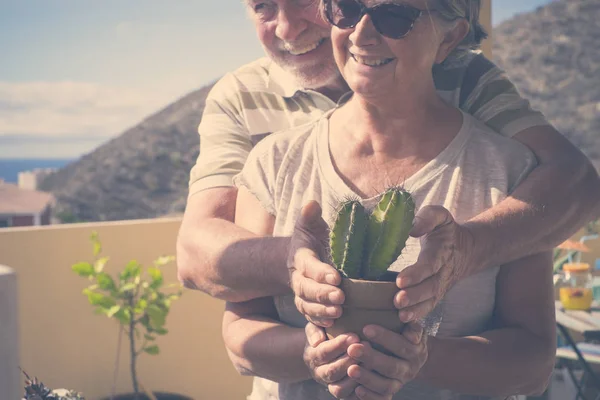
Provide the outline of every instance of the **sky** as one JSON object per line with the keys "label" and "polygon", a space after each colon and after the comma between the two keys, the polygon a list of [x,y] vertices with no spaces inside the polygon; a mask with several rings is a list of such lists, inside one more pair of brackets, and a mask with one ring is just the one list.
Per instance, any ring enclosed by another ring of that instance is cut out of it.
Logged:
{"label": "sky", "polygon": [[[259,57],[264,54],[241,0],[126,0],[0,0],[0,158],[76,158],[86,153],[184,95],[217,79],[223,74]],[[493,25],[497,24],[517,13],[530,11],[550,0],[493,0]]]}

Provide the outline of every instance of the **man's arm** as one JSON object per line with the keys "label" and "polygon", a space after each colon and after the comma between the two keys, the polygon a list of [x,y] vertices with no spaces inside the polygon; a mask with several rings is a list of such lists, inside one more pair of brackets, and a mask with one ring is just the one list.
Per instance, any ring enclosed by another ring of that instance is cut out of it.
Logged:
{"label": "man's arm", "polygon": [[207,97],[206,104],[198,131],[200,138],[200,153],[196,164],[191,171],[188,201],[177,240],[178,277],[186,287],[200,290],[220,299],[231,301],[243,301],[255,298],[284,293],[290,289],[286,287],[287,276],[283,275],[289,238],[262,238],[233,223],[237,191],[232,182],[232,178],[241,171],[252,148],[252,144],[243,116],[243,107],[239,98],[240,84],[233,74],[228,74],[216,83]]}
{"label": "man's arm", "polygon": [[528,257],[502,267],[497,279],[495,323],[494,329],[481,334],[462,338],[452,338],[432,337],[428,339],[429,357],[417,379],[437,387],[445,388],[467,394],[491,396],[507,396],[516,394],[529,395],[540,395],[546,388],[554,366],[556,343],[556,334],[551,261],[551,253],[545,253]]}
{"label": "man's arm", "polygon": [[195,194],[189,198],[177,240],[178,276],[186,287],[203,291],[214,297],[232,302],[245,301],[256,298],[288,293],[290,291],[286,263],[290,237],[261,237],[233,223],[237,190],[234,186],[207,189]]}
{"label": "man's arm", "polygon": [[484,268],[494,265],[500,265],[523,257],[552,249],[570,237],[584,225],[600,216],[600,182],[596,170],[588,159],[562,135],[550,126],[540,126],[527,129],[517,134],[515,138],[530,148],[536,156],[539,164],[515,190],[512,194],[497,205],[473,218],[465,225],[472,233],[475,240],[476,258],[469,264],[472,268],[468,273],[475,273]]}

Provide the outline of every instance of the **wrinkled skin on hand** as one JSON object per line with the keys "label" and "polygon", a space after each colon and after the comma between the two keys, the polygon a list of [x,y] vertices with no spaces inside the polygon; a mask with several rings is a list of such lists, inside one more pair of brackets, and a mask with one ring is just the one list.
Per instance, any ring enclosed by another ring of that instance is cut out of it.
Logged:
{"label": "wrinkled skin on hand", "polygon": [[427,360],[428,355],[427,340],[422,327],[416,322],[410,323],[401,335],[375,325],[366,326],[364,332],[371,341],[380,345],[391,354],[385,354],[374,349],[369,342],[361,342],[354,334],[340,335],[328,341],[323,329],[309,322],[305,329],[307,340],[304,353],[304,360],[315,380],[328,388],[329,392],[337,399],[352,400],[360,399],[365,400],[390,400],[407,383],[415,378]]}
{"label": "wrinkled skin on hand", "polygon": [[334,319],[340,317],[342,310],[341,305],[344,300],[343,292],[337,287],[341,282],[341,275],[333,266],[321,261],[326,259],[328,244],[329,227],[322,217],[320,205],[313,201],[304,206],[291,237],[288,265],[290,284],[295,296],[295,304],[300,313],[304,315],[307,320],[321,327],[328,327],[332,325]]}
{"label": "wrinkled skin on hand", "polygon": [[[400,389],[415,378],[425,363],[428,357],[427,337],[424,333],[423,328],[417,322],[411,322],[404,330],[401,335],[376,325],[365,326],[363,333],[368,337],[370,341],[350,345],[347,353],[358,363],[348,367],[348,376],[359,385],[354,392],[360,400],[391,400]],[[388,355],[374,349],[369,342],[377,343],[392,354]]]}
{"label": "wrinkled skin on hand", "polygon": [[415,215],[415,223],[410,233],[413,237],[420,238],[421,249],[417,261],[400,272],[396,278],[396,282],[400,290],[394,299],[394,304],[400,311],[400,319],[404,322],[414,321],[424,317],[430,313],[455,283],[467,275],[474,261],[476,245],[474,237],[466,227],[456,222],[448,210],[440,206],[425,206]]}

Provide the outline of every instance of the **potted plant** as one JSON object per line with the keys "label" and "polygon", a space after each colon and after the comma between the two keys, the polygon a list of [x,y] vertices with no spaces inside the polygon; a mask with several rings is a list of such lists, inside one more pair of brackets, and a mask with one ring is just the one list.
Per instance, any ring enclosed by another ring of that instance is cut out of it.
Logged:
{"label": "potted plant", "polygon": [[[140,384],[137,372],[138,357],[143,354],[155,355],[159,354],[159,348],[155,341],[157,337],[169,333],[165,327],[166,319],[173,301],[177,300],[182,295],[181,286],[177,284],[170,284],[166,288],[179,287],[175,291],[163,292],[164,283],[161,268],[174,260],[174,256],[162,256],[153,261],[154,265],[143,270],[143,266],[136,260],[129,261],[115,278],[103,270],[110,257],[101,256],[102,246],[97,233],[93,232],[91,236],[94,260],[90,262],[79,262],[71,266],[74,273],[93,282],[82,291],[97,314],[104,315],[118,322],[121,327],[117,352],[117,366],[120,352],[121,340],[124,332],[128,340],[130,359],[130,370],[133,393],[115,396],[115,384],[113,384],[111,399],[123,400],[149,398],[157,400],[192,400],[187,397],[165,393],[151,393]],[[142,390],[147,396],[141,395]],[[115,369],[115,382],[117,375]]]}
{"label": "potted plant", "polygon": [[52,390],[45,386],[43,382],[39,381],[35,376],[32,380],[30,377],[25,371],[21,370],[25,376],[25,392],[22,400],[85,400],[82,394],[75,391],[63,389]]}
{"label": "potted plant", "polygon": [[344,291],[345,297],[342,316],[334,321],[333,325],[325,330],[330,339],[342,333],[355,333],[363,340],[367,340],[362,331],[365,325],[376,324],[400,333],[404,325],[400,320],[392,299],[399,290],[395,282],[396,273],[388,272],[389,267],[399,256],[404,248],[414,221],[415,204],[410,193],[398,187],[393,187],[383,193],[377,205],[372,212],[367,212],[359,201],[350,199],[340,204],[329,236],[329,250],[332,263],[340,271],[342,278],[340,288]]}

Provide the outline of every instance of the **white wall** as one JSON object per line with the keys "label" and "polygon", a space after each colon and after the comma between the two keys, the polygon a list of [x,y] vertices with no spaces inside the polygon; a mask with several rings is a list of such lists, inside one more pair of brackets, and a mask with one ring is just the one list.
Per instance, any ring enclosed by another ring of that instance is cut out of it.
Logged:
{"label": "white wall", "polygon": [[17,299],[17,280],[15,272],[10,268],[0,265],[0,400],[7,400],[20,399],[22,394],[20,391],[20,378],[18,348],[18,334]]}

